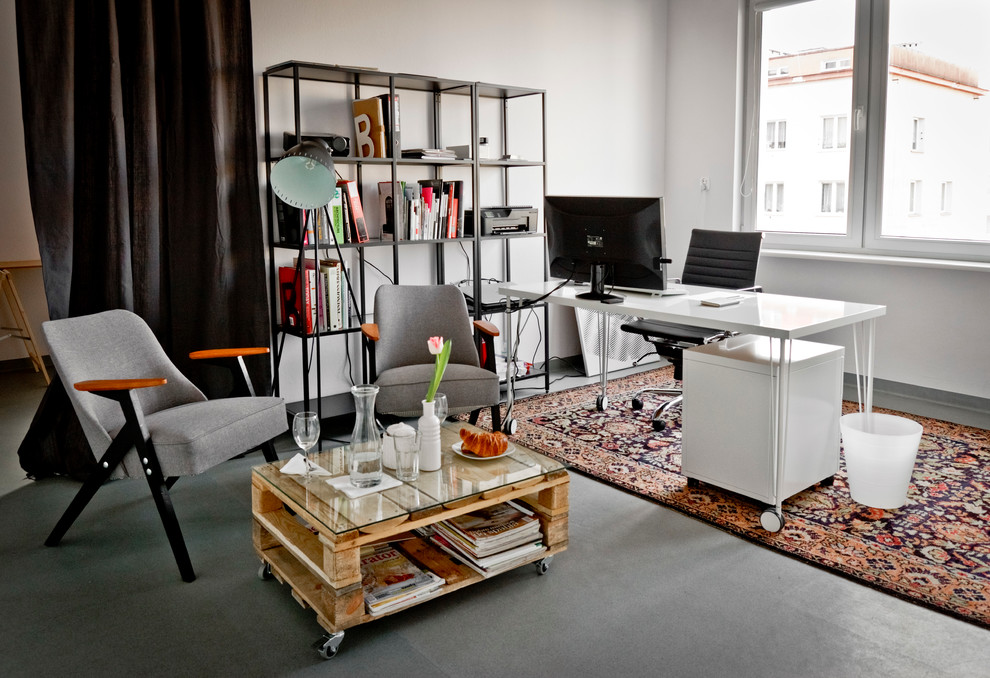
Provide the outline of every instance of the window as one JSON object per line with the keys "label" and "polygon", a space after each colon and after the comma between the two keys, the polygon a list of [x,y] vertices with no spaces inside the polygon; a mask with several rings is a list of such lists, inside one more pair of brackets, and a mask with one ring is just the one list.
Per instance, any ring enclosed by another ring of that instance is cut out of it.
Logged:
{"label": "window", "polygon": [[[769,246],[903,254],[990,261],[990,43],[984,36],[990,21],[990,2],[907,0],[752,0],[748,33],[749,77],[746,128],[765,137],[746,143],[742,184],[744,227],[765,232]],[[779,177],[787,177],[789,186],[787,219],[771,219],[766,189]],[[791,124],[787,154],[774,153],[780,132],[769,124],[786,118]],[[785,67],[791,77],[770,79],[766,75],[770,63],[779,75]],[[930,190],[928,212],[924,211],[923,190]]]}
{"label": "window", "polygon": [[783,212],[784,183],[766,183],[764,191],[764,211],[771,214]]}
{"label": "window", "polygon": [[841,214],[845,212],[845,204],[846,200],[845,191],[845,182],[833,181],[831,182],[821,182],[821,214]]}
{"label": "window", "polygon": [[767,148],[772,149],[782,149],[786,148],[786,121],[780,120],[778,121],[771,121],[767,123],[766,136]]}
{"label": "window", "polygon": [[912,119],[912,131],[911,150],[915,152],[922,152],[924,149],[924,118],[916,118],[918,117]]}
{"label": "window", "polygon": [[834,149],[846,148],[848,137],[848,116],[830,116],[822,118],[822,135],[821,148],[825,150]]}
{"label": "window", "polygon": [[908,211],[910,215],[920,215],[921,211],[922,195],[922,183],[920,180],[910,181],[909,200],[909,207]]}

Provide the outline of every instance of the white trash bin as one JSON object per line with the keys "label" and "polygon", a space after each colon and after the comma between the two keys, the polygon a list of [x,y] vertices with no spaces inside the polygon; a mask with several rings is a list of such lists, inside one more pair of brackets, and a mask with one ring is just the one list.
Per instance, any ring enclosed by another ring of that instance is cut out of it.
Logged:
{"label": "white trash bin", "polygon": [[841,416],[840,427],[846,463],[850,493],[856,502],[875,508],[892,509],[902,506],[905,502],[923,429],[920,424],[912,420],[888,414],[858,412]]}

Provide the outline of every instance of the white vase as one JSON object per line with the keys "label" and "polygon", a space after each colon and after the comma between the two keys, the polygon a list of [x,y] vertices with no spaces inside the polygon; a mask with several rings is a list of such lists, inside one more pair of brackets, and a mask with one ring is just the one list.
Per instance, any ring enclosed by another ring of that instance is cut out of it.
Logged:
{"label": "white vase", "polygon": [[440,424],[434,410],[435,401],[422,400],[423,414],[418,421],[418,429],[421,437],[420,442],[420,470],[426,472],[439,470],[441,465]]}

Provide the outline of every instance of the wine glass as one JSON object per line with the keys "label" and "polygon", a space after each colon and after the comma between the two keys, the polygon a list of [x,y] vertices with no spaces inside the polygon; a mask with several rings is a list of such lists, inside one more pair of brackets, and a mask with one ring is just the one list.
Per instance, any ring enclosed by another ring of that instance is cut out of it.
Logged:
{"label": "wine glass", "polygon": [[309,450],[320,440],[320,421],[316,412],[297,412],[293,418],[292,431],[295,442],[302,450],[305,457],[306,468],[305,477],[308,481],[311,476],[311,472],[315,465],[308,457]]}
{"label": "wine glass", "polygon": [[434,396],[434,411],[435,415],[441,424],[445,421],[449,413],[447,397],[445,394],[437,392]]}

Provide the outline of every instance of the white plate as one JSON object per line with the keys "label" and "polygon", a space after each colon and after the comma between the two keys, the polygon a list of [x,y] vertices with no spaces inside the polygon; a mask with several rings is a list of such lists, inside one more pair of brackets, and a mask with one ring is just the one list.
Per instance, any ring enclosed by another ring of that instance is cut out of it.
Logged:
{"label": "white plate", "polygon": [[501,458],[510,454],[516,450],[514,446],[510,441],[505,452],[499,455],[486,457],[479,456],[470,451],[462,450],[462,442],[457,442],[452,445],[453,451],[460,456],[467,459],[481,461],[488,461]]}

